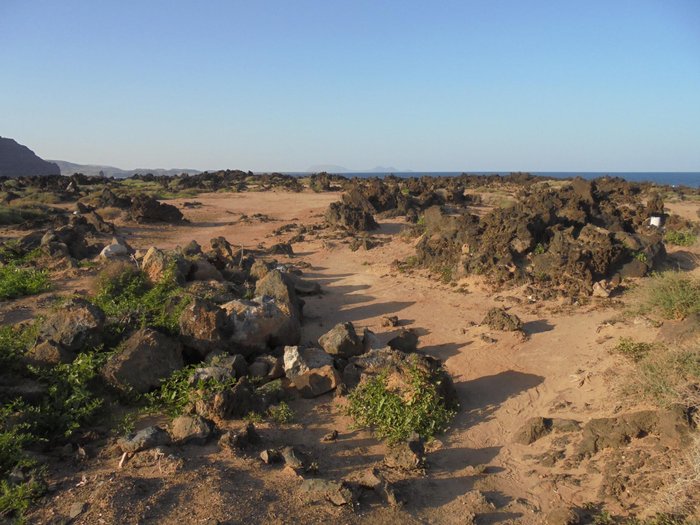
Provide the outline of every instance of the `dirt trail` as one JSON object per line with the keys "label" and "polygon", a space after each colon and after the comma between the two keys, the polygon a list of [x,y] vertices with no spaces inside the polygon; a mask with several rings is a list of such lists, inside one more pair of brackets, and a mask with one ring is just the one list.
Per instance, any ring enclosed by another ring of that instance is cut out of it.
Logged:
{"label": "dirt trail", "polygon": [[[377,235],[387,243],[372,250],[352,252],[343,240],[315,238],[294,245],[294,260],[311,264],[304,277],[321,283],[324,295],[306,298],[303,342],[313,342],[338,322],[352,321],[360,334],[366,326],[385,342],[401,328],[413,328],[420,337],[419,349],[443,360],[455,383],[461,407],[450,431],[431,445],[427,475],[400,486],[409,502],[401,511],[377,505],[359,515],[314,507],[291,510],[287,509],[290,482],[284,473],[254,468],[239,460],[223,459],[211,445],[200,456],[252,477],[254,484],[278,495],[269,499],[256,493],[243,496],[243,510],[274,523],[286,523],[296,515],[308,522],[328,522],[329,512],[337,514],[338,522],[411,523],[463,523],[471,505],[469,491],[479,489],[494,506],[480,512],[479,523],[543,523],[542,513],[560,505],[578,505],[597,500],[600,472],[564,466],[542,467],[529,456],[547,451],[552,439],[546,438],[529,447],[513,443],[513,434],[531,416],[555,416],[583,421],[616,413],[616,391],[610,375],[628,365],[608,351],[618,337],[631,335],[640,340],[652,340],[656,329],[642,323],[634,325],[609,323],[620,311],[594,303],[583,308],[554,302],[543,304],[531,303],[518,291],[492,294],[476,280],[465,280],[458,286],[446,285],[422,271],[406,274],[398,272],[391,263],[415,253],[412,243],[398,236],[403,223],[384,220]],[[307,225],[319,222],[328,204],[339,198],[339,193],[270,193],[212,194],[172,201],[181,206],[184,200],[201,202],[202,207],[182,209],[190,225],[130,228],[128,240],[136,248],[182,246],[193,239],[207,247],[210,238],[222,235],[237,246],[253,248],[286,240],[293,233],[271,237],[272,230],[291,222]],[[281,442],[319,447],[320,437],[334,428],[341,433],[337,443],[316,448],[324,476],[336,479],[379,460],[387,449],[368,432],[354,430],[331,396],[294,402],[298,422],[283,431],[267,427],[267,435]],[[477,325],[492,306],[507,306],[523,320],[527,340],[512,333],[492,332]],[[210,496],[199,494],[196,501],[182,494],[183,509],[163,508],[158,522],[174,522],[189,516],[212,516],[207,505],[220,505],[222,494],[213,489]],[[381,316],[396,315],[401,320],[398,328],[382,328]],[[273,221],[240,221],[242,213],[252,218],[254,213],[266,214]],[[206,469],[187,473],[200,484]]]}

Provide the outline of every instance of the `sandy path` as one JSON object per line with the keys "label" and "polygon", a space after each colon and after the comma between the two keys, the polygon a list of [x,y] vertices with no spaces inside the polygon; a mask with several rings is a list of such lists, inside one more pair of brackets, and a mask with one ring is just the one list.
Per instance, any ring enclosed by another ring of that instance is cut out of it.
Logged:
{"label": "sandy path", "polygon": [[[341,241],[316,239],[294,245],[295,259],[312,264],[305,277],[322,283],[324,296],[307,298],[303,342],[313,342],[338,322],[352,321],[360,333],[367,326],[386,341],[397,331],[381,327],[381,315],[398,315],[403,326],[415,329],[420,336],[420,349],[443,360],[454,379],[462,407],[451,429],[431,456],[429,475],[412,483],[409,512],[434,523],[461,523],[464,494],[476,487],[498,506],[491,519],[492,523],[515,518],[520,523],[539,523],[542,517],[533,511],[547,510],[561,502],[577,504],[595,500],[596,476],[574,471],[567,480],[535,466],[523,456],[534,450],[512,443],[513,434],[527,418],[535,416],[571,417],[583,421],[615,412],[609,373],[624,364],[607,350],[618,337],[633,332],[637,339],[653,338],[653,329],[644,326],[626,327],[604,323],[618,312],[610,308],[597,306],[576,309],[569,313],[556,313],[561,305],[515,304],[512,309],[524,322],[529,338],[525,341],[511,334],[489,334],[496,342],[486,342],[479,337],[486,331],[477,325],[491,306],[506,304],[474,282],[466,282],[468,293],[462,293],[421,272],[407,275],[392,269],[391,262],[415,253],[412,244],[395,235],[403,224],[385,220],[378,235],[390,242],[370,251],[351,252]],[[166,248],[183,245],[193,238],[206,247],[210,238],[222,235],[234,244],[249,247],[272,244],[288,237],[269,237],[272,230],[289,222],[316,223],[329,203],[340,198],[336,193],[259,193],[199,195],[202,208],[183,210],[191,225],[132,229],[129,241],[142,249],[151,244]],[[332,405],[306,404],[310,412],[303,431],[316,434],[348,424]],[[349,432],[353,437],[337,458],[352,455],[351,446],[362,445],[359,453],[367,455],[355,464],[370,463],[383,449],[367,432]],[[241,214],[264,213],[276,221],[244,223],[237,221]],[[312,416],[321,412],[327,424],[318,424]],[[473,467],[485,465],[487,476],[478,474]],[[336,473],[342,473],[345,467],[336,462]]]}

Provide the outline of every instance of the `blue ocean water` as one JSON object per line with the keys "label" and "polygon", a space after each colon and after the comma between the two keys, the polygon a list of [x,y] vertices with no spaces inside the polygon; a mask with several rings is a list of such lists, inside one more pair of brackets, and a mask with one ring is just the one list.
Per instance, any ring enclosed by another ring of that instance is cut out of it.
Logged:
{"label": "blue ocean water", "polygon": [[[555,178],[571,178],[579,176],[586,179],[593,179],[606,176],[619,177],[632,182],[651,182],[666,185],[700,187],[700,172],[528,172],[534,175],[538,175]],[[471,175],[508,175],[510,172],[397,172],[392,175],[403,178],[427,176],[458,176],[464,173]],[[363,172],[347,172],[340,175],[351,177],[357,177],[366,178],[387,176],[391,173]]]}

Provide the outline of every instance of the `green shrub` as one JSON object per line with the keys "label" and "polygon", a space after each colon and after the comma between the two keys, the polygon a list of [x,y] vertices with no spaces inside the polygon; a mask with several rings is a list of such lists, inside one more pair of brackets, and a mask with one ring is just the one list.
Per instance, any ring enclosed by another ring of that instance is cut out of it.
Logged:
{"label": "green shrub", "polygon": [[58,441],[70,436],[84,425],[93,421],[103,403],[103,398],[98,396],[91,384],[108,355],[107,353],[85,352],[78,355],[72,363],[60,364],[48,369],[28,367],[40,381],[47,385],[47,392],[40,403],[33,405],[19,404],[18,408],[24,419],[30,426],[31,432],[41,440]]}
{"label": "green shrub", "polygon": [[50,283],[47,271],[30,268],[23,268],[13,263],[0,267],[0,300],[12,299],[29,295],[34,295],[46,291],[50,288]]}
{"label": "green shrub", "polygon": [[193,383],[192,378],[195,370],[201,366],[195,364],[175,372],[168,378],[162,381],[161,387],[153,392],[145,394],[146,406],[146,412],[163,412],[173,417],[181,415],[187,407],[200,399],[205,399],[214,394],[233,387],[236,382],[235,378],[223,381],[211,378]]}
{"label": "green shrub", "polygon": [[174,269],[168,270],[161,281],[152,285],[141,271],[128,264],[117,263],[109,266],[98,275],[96,285],[97,291],[93,302],[102,309],[106,315],[117,320],[117,324],[126,325],[134,321],[142,327],[148,326],[158,328],[172,335],[179,334],[179,317],[191,298],[183,295],[183,290],[177,283],[174,277]]}
{"label": "green shrub", "polygon": [[0,206],[0,225],[11,225],[20,224],[26,221],[36,219],[47,217],[47,213],[43,210],[37,208],[25,207]]}
{"label": "green shrub", "polygon": [[5,480],[0,480],[0,519],[4,523],[10,523],[5,519],[13,518],[14,523],[19,524],[25,523],[23,515],[28,509],[32,501],[43,494],[45,488],[43,484],[33,479],[25,483],[12,484]]}
{"label": "green shrub", "polygon": [[683,318],[693,313],[700,312],[700,280],[677,272],[667,272],[653,277],[647,288],[646,304],[647,308],[657,309],[662,316],[667,319],[676,319]]}
{"label": "green shrub", "polygon": [[[18,399],[3,405],[0,409],[0,522],[10,519],[21,524],[25,512],[32,501],[44,491],[44,485],[39,480],[43,473],[25,452],[27,446],[44,443],[53,444],[62,441],[80,428],[94,420],[103,401],[91,388],[91,383],[106,354],[82,353],[70,364],[61,364],[47,370],[28,367],[23,373],[32,375],[46,386],[46,393],[38,402],[31,403]],[[20,466],[29,480],[23,482],[11,483],[8,477],[11,471]]]}
{"label": "green shrub", "polygon": [[683,246],[690,246],[694,245],[697,240],[696,234],[692,230],[675,231],[667,231],[664,237],[665,242],[672,245]]}
{"label": "green shrub", "polygon": [[283,401],[278,404],[269,408],[268,413],[270,417],[275,423],[280,424],[289,424],[294,420],[295,414],[286,402]]}
{"label": "green shrub", "polygon": [[382,372],[360,383],[350,395],[347,413],[354,419],[356,426],[373,428],[378,437],[385,438],[392,444],[406,439],[411,433],[416,432],[427,440],[445,430],[456,412],[438,392],[439,378],[416,367],[412,367],[408,370],[409,380],[407,395],[402,396],[388,388],[388,372]]}
{"label": "green shrub", "polygon": [[38,322],[28,326],[12,326],[10,325],[0,326],[0,367],[3,369],[16,369],[19,365],[19,360],[34,343],[36,340],[38,328]]}

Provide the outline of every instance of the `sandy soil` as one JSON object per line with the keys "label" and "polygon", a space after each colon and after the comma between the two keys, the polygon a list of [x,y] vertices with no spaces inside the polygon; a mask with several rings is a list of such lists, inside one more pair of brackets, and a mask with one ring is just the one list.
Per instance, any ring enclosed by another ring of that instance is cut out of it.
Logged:
{"label": "sandy soil", "polygon": [[[443,360],[454,381],[462,405],[450,431],[431,444],[427,474],[398,483],[408,502],[402,509],[391,509],[369,499],[357,511],[301,502],[295,494],[296,479],[289,472],[260,464],[255,458],[239,458],[218,451],[216,444],[179,451],[184,465],[171,458],[158,458],[117,469],[119,457],[107,449],[85,465],[66,460],[66,471],[55,476],[54,497],[32,517],[41,523],[62,512],[74,501],[89,501],[89,508],[75,523],[328,523],[465,523],[472,504],[471,490],[480,490],[494,506],[480,511],[479,523],[543,523],[543,513],[561,505],[571,506],[597,500],[602,474],[593,463],[545,468],[531,457],[548,449],[553,439],[546,438],[529,447],[512,443],[513,434],[529,416],[569,417],[581,421],[615,414],[624,403],[616,385],[627,364],[608,351],[620,336],[632,335],[639,340],[653,340],[657,329],[642,319],[632,323],[614,323],[623,306],[619,300],[595,300],[587,306],[573,306],[564,302],[532,303],[518,290],[495,294],[472,278],[450,287],[424,271],[400,273],[390,263],[414,253],[412,242],[398,236],[402,222],[382,221],[379,236],[388,242],[374,250],[352,252],[342,240],[318,237],[294,245],[294,262],[307,261],[311,266],[304,276],[322,284],[324,295],[307,298],[303,341],[312,342],[338,322],[352,321],[360,333],[365,326],[387,341],[396,330],[381,327],[381,315],[398,315],[401,326],[417,330],[420,350]],[[321,221],[323,211],[340,194],[267,192],[238,194],[213,194],[169,202],[198,201],[202,207],[182,210],[191,223],[183,226],[129,227],[127,239],[135,248],[171,248],[195,240],[206,247],[210,238],[222,235],[234,244],[246,247],[269,246],[292,235],[271,236],[271,231],[287,223],[309,224]],[[301,399],[292,403],[298,419],[288,429],[262,425],[261,434],[271,444],[299,444],[316,455],[320,476],[336,479],[379,461],[387,449],[368,432],[353,430],[337,398],[330,395],[309,401]],[[524,321],[527,340],[508,333],[490,333],[478,324],[491,306],[506,305]],[[320,437],[334,428],[341,433],[337,443],[320,444]],[[265,214],[273,221],[240,221],[241,216],[257,213]],[[485,342],[481,336],[486,334],[497,342]],[[635,406],[625,399],[625,410]]]}

